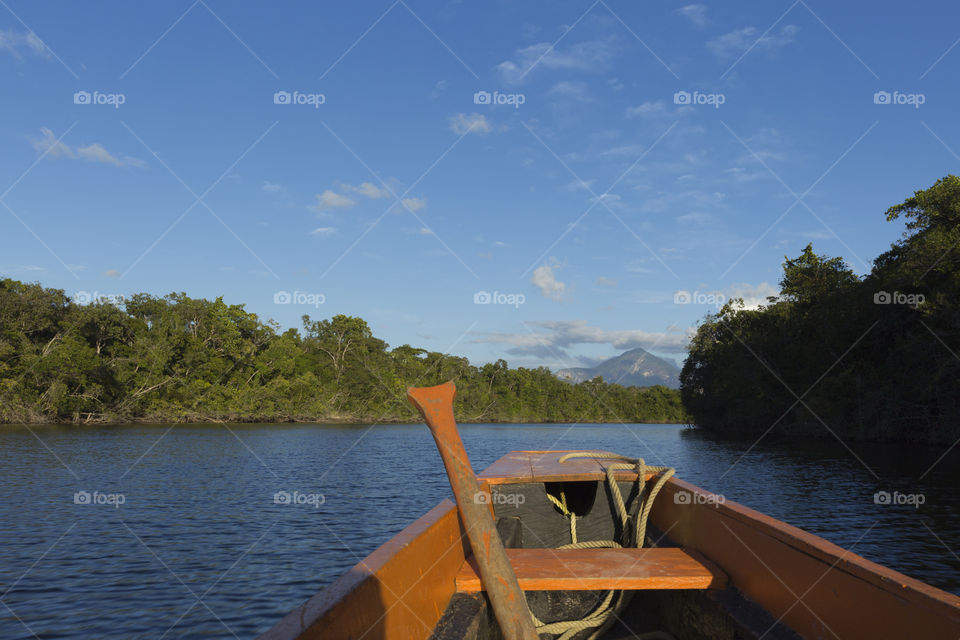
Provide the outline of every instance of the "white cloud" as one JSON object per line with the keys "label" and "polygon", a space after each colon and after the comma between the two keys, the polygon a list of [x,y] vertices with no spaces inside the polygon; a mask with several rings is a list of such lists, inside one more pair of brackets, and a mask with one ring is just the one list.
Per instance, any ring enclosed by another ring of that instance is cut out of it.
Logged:
{"label": "white cloud", "polygon": [[122,274],[119,270],[115,269],[109,269],[104,272],[103,275],[113,278],[120,277]]}
{"label": "white cloud", "polygon": [[113,165],[119,167],[129,166],[142,167],[146,166],[145,162],[139,159],[124,155],[115,155],[109,152],[100,143],[93,143],[85,147],[72,148],[58,139],[49,128],[41,128],[42,138],[32,140],[32,144],[35,150],[41,154],[45,153],[50,156],[79,159]]}
{"label": "white cloud", "polygon": [[57,138],[49,128],[41,128],[42,137],[32,141],[34,149],[39,153],[46,153],[51,156],[58,157],[76,157],[72,149],[64,143],[58,141]]}
{"label": "white cloud", "polygon": [[268,193],[276,193],[284,191],[282,185],[265,181],[261,187],[261,191]]}
{"label": "white cloud", "polygon": [[611,287],[617,287],[617,280],[601,276],[596,279],[595,284],[596,286]]}
{"label": "white cloud", "polygon": [[739,183],[744,183],[753,182],[759,180],[771,179],[773,177],[765,170],[749,171],[742,167],[732,167],[732,168],[724,170],[723,173],[729,176],[733,180]]}
{"label": "white cloud", "polygon": [[565,97],[582,102],[588,102],[592,100],[586,84],[582,82],[561,81],[555,84],[547,93],[551,95]]}
{"label": "white cloud", "polygon": [[31,31],[24,33],[19,33],[11,29],[6,30],[0,30],[0,49],[8,52],[18,59],[21,59],[21,51],[47,58],[51,57],[49,51],[42,41]]}
{"label": "white cloud", "polygon": [[449,125],[451,130],[458,135],[463,135],[467,133],[471,133],[486,134],[493,130],[492,124],[482,114],[474,113],[469,114],[459,113],[449,119]]}
{"label": "white cloud", "polygon": [[365,182],[357,186],[346,184],[342,185],[343,189],[355,193],[374,199],[379,199],[392,197],[388,189],[379,187],[369,182]]}
{"label": "white cloud", "polygon": [[146,164],[141,160],[125,156],[117,157],[110,153],[101,145],[96,142],[86,147],[78,147],[76,150],[79,157],[87,160],[109,164],[120,167],[125,166],[131,166],[142,167]]}
{"label": "white cloud", "polygon": [[759,306],[768,304],[767,297],[772,296],[778,296],[780,292],[778,288],[766,282],[762,282],[757,285],[752,285],[745,283],[735,284],[726,289],[725,294],[728,300],[739,298],[743,299],[744,303],[744,309],[749,310],[757,309]]}
{"label": "white cloud", "polygon": [[607,62],[613,57],[614,49],[610,40],[593,40],[578,43],[562,50],[554,47],[550,42],[541,42],[516,51],[516,61],[508,60],[497,65],[496,69],[503,80],[509,83],[517,83],[523,80],[526,75],[536,68],[588,71],[597,71],[605,67]]}
{"label": "white cloud", "polygon": [[121,167],[123,163],[110,153],[100,144],[95,143],[85,147],[78,147],[76,151],[78,156],[88,160],[110,164]]}
{"label": "white cloud", "polygon": [[800,27],[793,25],[786,25],[777,33],[771,33],[757,38],[758,30],[754,27],[745,27],[732,31],[707,42],[706,46],[717,58],[728,59],[742,54],[751,48],[770,53],[793,42]]}
{"label": "white cloud", "polygon": [[6,265],[0,265],[0,273],[36,272],[44,272],[48,270],[47,268],[36,265],[12,265],[8,264]]}
{"label": "white cloud", "polygon": [[627,144],[625,145],[619,145],[605,150],[599,153],[602,156],[631,156],[635,158],[640,156],[645,149],[642,145],[636,144]]}
{"label": "white cloud", "polygon": [[404,207],[413,213],[422,209],[426,206],[426,200],[422,198],[406,198],[401,201]]}
{"label": "white cloud", "polygon": [[707,12],[707,6],[702,4],[690,4],[692,5],[687,5],[675,11],[676,14],[685,17],[696,27],[702,27],[706,25],[708,21],[706,14]]}
{"label": "white cloud", "polygon": [[648,101],[636,106],[627,108],[626,115],[629,119],[637,117],[644,118],[653,118],[669,116],[675,116],[676,110],[669,108],[663,100]]}
{"label": "white cloud", "polygon": [[680,331],[651,332],[637,329],[617,330],[609,330],[589,326],[586,320],[574,320],[570,321],[544,321],[527,323],[542,330],[515,334],[503,333],[487,333],[472,341],[476,343],[494,343],[514,345],[511,353],[518,354],[535,353],[536,350],[548,348],[557,355],[565,355],[565,348],[581,344],[605,344],[619,350],[627,350],[640,347],[652,351],[667,353],[684,353],[694,328]]}
{"label": "white cloud", "polygon": [[555,300],[560,300],[565,291],[566,287],[565,283],[556,280],[555,270],[556,266],[544,265],[534,270],[531,282],[533,285],[539,288],[543,296]]}
{"label": "white cloud", "polygon": [[355,205],[355,201],[341,194],[336,193],[330,190],[326,190],[322,193],[316,195],[317,201],[315,208],[320,211],[337,208],[348,208]]}
{"label": "white cloud", "polygon": [[682,225],[694,226],[710,224],[716,221],[716,217],[710,214],[699,212],[692,212],[676,217],[676,222]]}
{"label": "white cloud", "polygon": [[602,204],[606,209],[621,208],[621,196],[617,194],[607,193],[603,193],[589,199],[590,203]]}
{"label": "white cloud", "polygon": [[326,237],[331,235],[336,232],[336,227],[318,227],[310,232],[310,235],[316,237]]}
{"label": "white cloud", "polygon": [[596,179],[592,179],[582,180],[578,178],[562,186],[563,190],[571,192],[586,191],[590,191],[596,182]]}

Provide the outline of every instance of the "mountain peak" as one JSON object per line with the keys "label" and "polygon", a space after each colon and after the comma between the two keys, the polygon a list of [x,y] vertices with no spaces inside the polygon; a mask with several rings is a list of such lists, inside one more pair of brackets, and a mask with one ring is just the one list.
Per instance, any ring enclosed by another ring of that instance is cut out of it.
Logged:
{"label": "mountain peak", "polygon": [[652,386],[660,384],[672,388],[678,388],[680,370],[674,363],[656,356],[641,348],[634,348],[592,367],[571,368],[558,370],[555,374],[563,380],[573,383],[580,382],[602,376],[605,382],[614,383],[626,386]]}

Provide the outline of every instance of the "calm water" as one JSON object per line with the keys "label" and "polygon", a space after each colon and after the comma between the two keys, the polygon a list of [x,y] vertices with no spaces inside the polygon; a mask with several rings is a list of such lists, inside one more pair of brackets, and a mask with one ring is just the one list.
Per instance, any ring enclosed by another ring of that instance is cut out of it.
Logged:
{"label": "calm water", "polygon": [[[433,442],[424,426],[180,426],[173,428],[141,425],[76,429],[0,427],[0,638],[253,638],[444,497],[450,492]],[[552,425],[461,425],[462,436],[477,471],[511,449],[607,449],[676,467],[680,477],[827,538],[864,556],[955,593],[960,593],[960,446],[938,461],[945,448],[903,454],[898,448],[854,445],[853,450],[879,479],[839,443],[806,446],[762,444],[747,452],[749,444],[717,441],[673,425],[586,426]],[[923,494],[922,506],[874,504],[876,491]],[[276,504],[273,496],[283,490],[296,497],[300,504]]]}

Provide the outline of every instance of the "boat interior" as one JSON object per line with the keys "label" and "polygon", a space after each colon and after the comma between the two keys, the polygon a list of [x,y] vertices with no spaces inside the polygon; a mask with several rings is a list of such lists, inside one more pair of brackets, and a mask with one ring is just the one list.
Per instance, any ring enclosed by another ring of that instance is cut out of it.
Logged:
{"label": "boat interior", "polygon": [[[607,468],[619,457],[607,452],[517,451],[505,455],[478,476],[484,494],[477,498],[488,501],[508,557],[543,638],[577,639],[596,638],[657,640],[834,638],[960,638],[960,598],[869,561],[818,537],[670,476],[662,480],[663,469],[617,463],[615,471]],[[502,637],[455,503],[446,499],[335,582],[288,615],[261,640],[307,638],[488,640]],[[648,517],[640,546],[590,548],[590,541],[622,541],[645,513]],[[618,492],[630,517],[626,522],[618,515]],[[576,540],[581,548],[565,548]]]}

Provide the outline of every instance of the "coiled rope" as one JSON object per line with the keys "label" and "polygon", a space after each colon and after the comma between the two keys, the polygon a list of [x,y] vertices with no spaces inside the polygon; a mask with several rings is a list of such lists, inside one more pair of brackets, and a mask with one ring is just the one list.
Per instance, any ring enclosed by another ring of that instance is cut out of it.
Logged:
{"label": "coiled rope", "polygon": [[[558,461],[562,463],[574,458],[590,458],[619,461],[608,465],[605,469],[606,478],[622,528],[621,541],[608,540],[578,541],[576,526],[576,514],[568,508],[565,494],[562,490],[559,498],[547,493],[549,498],[570,521],[571,543],[558,547],[558,549],[568,549],[642,547],[645,541],[647,522],[655,498],[665,483],[676,471],[671,467],[646,465],[643,459],[599,452],[577,452],[565,454]],[[633,591],[607,591],[600,605],[582,619],[549,623],[542,622],[531,612],[538,634],[561,634],[557,640],[568,640],[581,631],[596,628],[585,640],[596,640],[612,626],[619,614],[632,598]],[[630,518],[615,476],[616,470],[636,470],[638,512],[634,516],[634,525],[632,529],[628,526]],[[659,474],[645,498],[646,478],[647,473]],[[659,631],[648,634],[641,634],[638,638],[671,638],[668,634]]]}

